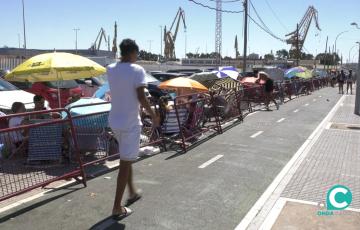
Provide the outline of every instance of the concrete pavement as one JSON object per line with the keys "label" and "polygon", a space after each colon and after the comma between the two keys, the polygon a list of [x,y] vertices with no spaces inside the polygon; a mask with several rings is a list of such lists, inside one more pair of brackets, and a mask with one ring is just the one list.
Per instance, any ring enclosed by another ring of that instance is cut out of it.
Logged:
{"label": "concrete pavement", "polygon": [[[119,222],[108,219],[111,210],[114,194],[117,171],[113,171],[89,181],[87,188],[83,188],[79,185],[73,186],[53,192],[35,200],[0,214],[0,229],[164,229],[234,229],[259,198],[281,170],[291,158],[337,102],[340,97],[333,88],[325,88],[310,95],[298,98],[281,106],[280,111],[266,112],[262,111],[245,118],[245,122],[210,140],[182,155],[177,155],[172,152],[163,153],[141,161],[135,164],[135,180],[137,185],[144,190],[144,198],[133,205],[134,214]],[[212,159],[218,159],[202,168],[198,167]]]}
{"label": "concrete pavement", "polygon": [[[273,190],[270,192],[265,192],[262,196],[247,214],[237,229],[315,229],[359,229],[360,223],[360,172],[359,168],[360,162],[360,117],[353,114],[354,109],[355,95],[344,95],[328,115],[309,138],[304,148],[293,157],[290,162],[293,162],[287,171],[282,174],[280,179],[276,184],[272,183]],[[327,205],[327,193],[334,185],[343,185],[350,189],[352,196],[352,200],[350,206],[344,211],[334,211],[331,215],[321,214],[324,212],[329,212]]]}

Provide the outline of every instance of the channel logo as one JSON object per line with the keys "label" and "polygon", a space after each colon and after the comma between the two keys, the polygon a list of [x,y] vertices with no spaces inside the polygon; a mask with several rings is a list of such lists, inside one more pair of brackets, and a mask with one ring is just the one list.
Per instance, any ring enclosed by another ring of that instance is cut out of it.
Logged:
{"label": "channel logo", "polygon": [[327,210],[343,210],[347,208],[351,203],[352,199],[352,194],[350,190],[350,189],[345,186],[341,185],[336,185],[334,186],[328,190],[327,195],[326,203],[327,205]]}

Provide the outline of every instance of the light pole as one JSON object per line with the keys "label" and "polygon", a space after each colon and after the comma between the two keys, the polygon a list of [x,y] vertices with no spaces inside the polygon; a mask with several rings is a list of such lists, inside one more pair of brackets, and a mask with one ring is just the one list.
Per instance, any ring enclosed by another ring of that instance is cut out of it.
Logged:
{"label": "light pole", "polygon": [[351,52],[353,49],[353,48],[357,46],[355,43],[354,47],[353,45],[349,51],[349,56],[348,63],[351,63]]}
{"label": "light pole", "polygon": [[19,50],[21,48],[21,44],[19,43],[21,43],[20,38],[20,34],[18,32],[18,44]]}
{"label": "light pole", "polygon": [[151,53],[151,45],[153,41],[154,40],[148,40],[149,44],[149,53]]}
{"label": "light pole", "polygon": [[162,31],[163,33],[163,28],[161,25],[159,26],[161,31],[160,36],[160,58],[158,59],[161,59],[162,55],[162,50],[163,38]]}
{"label": "light pole", "polygon": [[[337,50],[337,40],[339,37],[341,35],[347,32],[350,32],[347,30],[345,31],[343,31],[339,33],[336,37],[334,47],[335,45],[335,62],[336,60]],[[337,66],[337,62],[336,62],[336,66]]]}
{"label": "light pole", "polygon": [[77,37],[78,31],[81,29],[77,28],[72,29],[75,31],[75,45],[76,55],[78,51],[77,44]]}
{"label": "light pole", "polygon": [[24,57],[26,60],[26,30],[25,15],[25,11],[24,0],[22,0],[22,6],[23,22],[23,28],[24,44]]}
{"label": "light pole", "polygon": [[[354,113],[357,115],[360,115],[359,106],[360,108],[360,42],[356,42],[359,44],[359,52],[358,63],[356,76],[356,92],[355,105],[355,109]],[[350,24],[356,27],[358,29],[360,29],[357,23],[354,22]]]}

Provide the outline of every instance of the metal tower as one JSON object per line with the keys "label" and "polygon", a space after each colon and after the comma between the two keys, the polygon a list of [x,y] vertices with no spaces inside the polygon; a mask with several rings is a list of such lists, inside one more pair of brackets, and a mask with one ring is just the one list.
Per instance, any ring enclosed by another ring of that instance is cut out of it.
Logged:
{"label": "metal tower", "polygon": [[217,59],[217,63],[220,64],[221,64],[221,58],[222,40],[222,0],[216,0],[216,20],[215,39],[215,52],[218,54]]}

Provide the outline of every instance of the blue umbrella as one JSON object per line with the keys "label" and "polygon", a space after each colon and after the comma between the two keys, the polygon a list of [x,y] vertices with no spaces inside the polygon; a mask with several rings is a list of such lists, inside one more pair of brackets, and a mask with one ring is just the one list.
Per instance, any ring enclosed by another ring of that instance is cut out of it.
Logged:
{"label": "blue umbrella", "polygon": [[99,88],[98,89],[95,93],[93,97],[96,98],[105,99],[105,97],[106,93],[110,91],[109,83],[107,82],[105,83]]}
{"label": "blue umbrella", "polygon": [[[70,111],[71,115],[77,116],[78,115],[83,115],[95,113],[105,112],[109,112],[111,109],[111,105],[110,103],[97,105],[91,105],[93,104],[105,102],[107,102],[103,100],[98,98],[81,98],[81,99],[77,101],[66,106],[65,109],[71,110]],[[74,108],[73,107],[79,106],[82,105],[88,105],[90,106],[86,106]]]}
{"label": "blue umbrella", "polygon": [[239,75],[238,71],[234,67],[230,66],[227,66],[223,67],[219,67],[219,69],[217,70],[212,71],[212,73],[217,74],[215,75],[219,78],[224,78],[229,77],[233,79],[237,80],[237,79]]}

